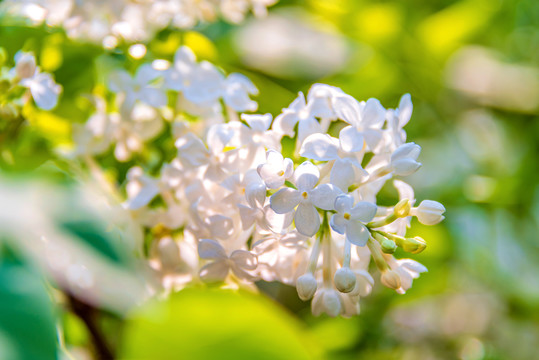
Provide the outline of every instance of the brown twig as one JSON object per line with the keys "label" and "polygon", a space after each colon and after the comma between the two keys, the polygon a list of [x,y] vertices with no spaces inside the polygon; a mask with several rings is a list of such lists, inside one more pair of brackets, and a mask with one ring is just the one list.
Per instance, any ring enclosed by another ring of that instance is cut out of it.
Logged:
{"label": "brown twig", "polygon": [[96,316],[98,313],[97,309],[87,304],[82,302],[71,295],[67,294],[70,306],[73,311],[85,324],[90,333],[97,357],[102,360],[114,359],[113,353],[106,341],[105,336],[101,333],[101,329],[97,325],[96,320],[97,320]]}

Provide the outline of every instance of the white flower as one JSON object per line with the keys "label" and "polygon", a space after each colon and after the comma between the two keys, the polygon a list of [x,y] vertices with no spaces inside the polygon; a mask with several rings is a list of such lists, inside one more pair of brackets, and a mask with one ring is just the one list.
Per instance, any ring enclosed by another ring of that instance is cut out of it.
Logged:
{"label": "white flower", "polygon": [[412,208],[412,214],[416,216],[420,223],[427,225],[433,225],[437,224],[442,221],[445,217],[442,215],[445,211],[445,207],[440,203],[435,201],[429,200],[423,200],[417,208]]}
{"label": "white flower", "polygon": [[316,292],[312,301],[312,311],[313,315],[318,316],[323,313],[325,313],[332,317],[338,316],[341,312],[343,308],[340,295],[335,289],[329,288],[323,288]]}
{"label": "white flower", "polygon": [[345,234],[348,241],[357,246],[364,246],[369,238],[370,233],[368,229],[364,224],[372,220],[376,214],[377,206],[368,202],[359,202],[353,207],[353,199],[347,195],[339,195],[335,201],[335,209],[337,213],[333,215],[330,221],[331,228],[339,234]]}
{"label": "white flower", "polygon": [[391,161],[390,166],[393,171],[397,175],[405,176],[410,175],[417,171],[422,164],[416,161],[419,155],[421,150],[420,146],[412,142],[413,143],[407,143],[402,145],[395,150],[391,156]]}
{"label": "white flower", "polygon": [[118,70],[110,75],[109,87],[112,91],[122,93],[124,97],[123,99],[122,108],[125,111],[129,111],[134,105],[136,101],[139,101],[155,107],[160,107],[166,105],[167,98],[164,92],[153,84],[157,78],[161,76],[161,73],[153,68],[150,64],[144,64],[138,68],[133,77],[124,70]]}
{"label": "white flower", "polygon": [[258,232],[262,238],[253,244],[253,250],[257,255],[259,264],[257,271],[264,280],[269,281],[280,281],[286,284],[294,285],[299,276],[306,272],[308,257],[307,244],[308,238],[295,230],[281,233],[265,232]]}
{"label": "white flower", "polygon": [[[165,83],[168,88],[177,91],[181,91],[186,99],[195,104],[203,104],[207,105],[216,101],[221,97],[225,88],[225,79],[222,73],[212,64],[206,61],[196,63],[196,58],[192,50],[185,46],[181,46],[175,53],[173,64],[165,73]],[[247,79],[244,83],[250,81]]]}
{"label": "white flower", "polygon": [[54,82],[51,75],[47,73],[36,73],[33,77],[21,79],[21,86],[28,88],[37,106],[45,110],[50,110],[56,106],[58,101],[58,97],[62,89],[62,87]]}
{"label": "white flower", "polygon": [[232,146],[243,148],[239,152],[242,165],[246,168],[250,168],[263,162],[266,154],[266,149],[281,150],[281,135],[273,130],[268,130],[272,121],[272,116],[269,114],[242,114],[240,118],[249,125],[246,126],[240,122],[232,122],[227,125],[235,131],[235,139],[232,140]]}
{"label": "white flower", "polygon": [[252,207],[241,204],[237,204],[242,223],[243,229],[246,230],[250,228],[253,224],[257,225],[259,229],[271,231],[278,233],[281,232],[289,226],[292,222],[293,218],[291,213],[283,214],[278,214],[273,211],[269,205],[262,207]]}
{"label": "white flower", "polygon": [[249,98],[249,95],[258,95],[258,90],[252,82],[246,76],[236,73],[231,73],[224,82],[223,99],[226,105],[239,112],[246,111],[256,111],[258,104]]}
{"label": "white flower", "polygon": [[182,45],[175,53],[172,66],[164,72],[164,77],[165,83],[168,89],[177,91],[181,91],[190,85],[190,74],[196,65],[196,57],[190,48]]}
{"label": "white flower", "polygon": [[413,280],[419,277],[421,273],[428,271],[426,267],[418,262],[411,259],[396,259],[392,256],[390,256],[388,261],[391,271],[387,271],[386,274],[391,274],[386,279],[382,278],[384,285],[394,289],[400,294],[404,294],[412,285]]}
{"label": "white flower", "polygon": [[232,138],[234,134],[225,124],[218,124],[211,127],[208,131],[207,138],[208,148],[204,145],[203,141],[193,134],[189,133],[177,140],[175,144],[178,150],[178,157],[185,166],[191,168],[199,168],[203,166],[207,166],[204,172],[204,176],[211,180],[221,180],[225,178],[227,174],[234,164],[233,162],[236,151],[232,150],[224,152],[225,147]]}
{"label": "white flower", "polygon": [[62,91],[62,87],[55,83],[51,75],[47,73],[42,73],[36,65],[36,60],[33,53],[19,51],[15,56],[15,66],[11,72],[19,82],[21,86],[29,89],[33,99],[38,107],[45,110],[50,110],[57,105],[59,95]]}
{"label": "white flower", "polygon": [[297,230],[302,234],[306,236],[312,236],[317,232],[320,226],[320,218],[318,212],[315,207],[325,210],[329,210],[333,209],[333,205],[336,197],[342,192],[331,184],[322,184],[316,187],[320,174],[318,168],[308,161],[300,165],[296,170],[294,174],[297,189],[287,188],[283,188],[271,196],[270,201],[271,208],[278,214],[284,214],[294,211],[294,219]]}
{"label": "white flower", "polygon": [[353,270],[356,277],[356,285],[350,294],[351,295],[359,296],[364,297],[370,294],[374,285],[374,279],[367,270],[360,269],[356,270]]}
{"label": "white flower", "polygon": [[286,158],[286,160],[280,152],[273,150],[268,150],[266,153],[266,163],[260,164],[257,168],[258,173],[269,189],[276,189],[284,185],[285,181],[291,178],[294,172],[292,159]]}
{"label": "white flower", "polygon": [[273,125],[273,129],[281,134],[290,136],[290,137],[294,136],[294,128],[297,123],[298,125],[298,129],[297,140],[300,145],[306,137],[314,133],[318,133],[322,131],[320,124],[312,114],[310,106],[306,104],[304,95],[301,91],[297,98],[292,102],[288,108],[283,109],[282,113],[276,117]]}
{"label": "white flower", "polygon": [[315,133],[309,136],[304,141],[300,150],[300,155],[307,158],[320,161],[334,161],[330,174],[330,182],[341,189],[342,191],[347,192],[349,187],[361,178],[367,177],[368,173],[363,169],[359,160],[357,153],[364,149],[364,139],[361,133],[355,128],[351,126],[347,126],[340,131],[339,139],[334,138],[326,134]]}
{"label": "white flower", "polygon": [[257,259],[255,255],[248,251],[244,250],[236,250],[232,252],[230,256],[227,256],[224,249],[217,241],[208,239],[202,239],[198,245],[198,250],[200,258],[213,261],[203,266],[200,270],[199,274],[201,279],[206,282],[220,282],[224,281],[230,271],[239,278],[245,280],[253,281],[256,278],[248,272],[255,270],[257,266]]}
{"label": "white flower", "polygon": [[159,182],[155,179],[143,174],[142,168],[138,167],[132,167],[127,174],[128,183],[126,187],[128,198],[124,205],[127,209],[136,210],[148,205],[160,192]]}
{"label": "white flower", "polygon": [[401,98],[397,109],[394,110],[390,109],[387,110],[386,117],[388,128],[387,135],[388,137],[387,142],[389,146],[394,146],[398,147],[402,145],[406,140],[406,132],[402,129],[409,121],[412,115],[413,107],[410,94],[404,94]]}
{"label": "white flower", "polygon": [[362,133],[366,143],[371,151],[375,149],[376,145],[380,142],[382,135],[381,129],[385,121],[386,111],[377,99],[368,99],[367,102],[359,102],[349,95],[343,94],[333,97],[332,102],[333,108],[337,116],[341,119],[354,127]]}
{"label": "white flower", "polygon": [[330,118],[331,119],[335,118],[336,116],[332,106],[332,99],[337,96],[343,95],[344,94],[342,90],[338,88],[324,84],[317,83],[311,86],[309,90],[308,96],[308,101],[311,107],[311,111],[314,116],[324,119]]}

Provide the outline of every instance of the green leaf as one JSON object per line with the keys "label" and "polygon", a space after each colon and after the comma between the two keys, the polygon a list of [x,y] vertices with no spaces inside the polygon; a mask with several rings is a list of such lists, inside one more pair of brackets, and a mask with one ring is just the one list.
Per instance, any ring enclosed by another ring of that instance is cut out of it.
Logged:
{"label": "green leaf", "polygon": [[29,268],[19,261],[11,259],[2,259],[0,263],[0,358],[4,360],[35,359],[45,360],[58,358],[56,329],[55,324],[55,316],[51,302],[40,277]]}
{"label": "green leaf", "polygon": [[266,359],[270,360],[287,359],[311,359],[320,357],[320,348],[307,337],[305,329],[288,313],[265,297],[248,293],[218,290],[187,289],[173,295],[167,302],[150,303],[128,321],[120,358],[125,359],[235,359]]}
{"label": "green leaf", "polygon": [[106,258],[114,263],[121,264],[126,261],[114,244],[111,234],[104,229],[104,226],[93,219],[76,219],[68,219],[62,222],[61,226],[71,234],[93,248]]}

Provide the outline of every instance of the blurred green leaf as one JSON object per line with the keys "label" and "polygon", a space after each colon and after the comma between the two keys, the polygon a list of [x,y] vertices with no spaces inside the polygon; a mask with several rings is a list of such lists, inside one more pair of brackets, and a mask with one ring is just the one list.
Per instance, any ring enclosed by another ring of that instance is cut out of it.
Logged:
{"label": "blurred green leaf", "polygon": [[41,278],[23,263],[13,259],[3,259],[0,263],[0,358],[4,360],[35,359],[57,359],[58,354],[55,321],[55,317],[52,305]]}
{"label": "blurred green leaf", "polygon": [[86,244],[90,246],[111,261],[121,264],[126,262],[126,258],[116,246],[117,241],[114,241],[113,236],[109,231],[108,233],[102,224],[92,219],[82,219],[78,217],[73,219],[67,219],[61,222],[61,226],[70,233],[75,236]]}
{"label": "blurred green leaf", "polygon": [[142,309],[129,320],[126,329],[123,347],[120,358],[125,359],[227,359],[272,359],[311,359],[320,357],[320,350],[317,344],[310,340],[298,322],[290,315],[266,298],[248,293],[217,290],[187,289],[174,295],[166,302],[152,303]]}

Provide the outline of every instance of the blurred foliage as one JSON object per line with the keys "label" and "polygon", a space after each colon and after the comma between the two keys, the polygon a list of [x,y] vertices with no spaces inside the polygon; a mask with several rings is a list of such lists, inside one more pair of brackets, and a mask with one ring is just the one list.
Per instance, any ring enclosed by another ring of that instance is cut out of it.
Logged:
{"label": "blurred foliage", "polygon": [[320,349],[297,319],[274,303],[265,298],[248,293],[190,288],[173,295],[165,302],[157,301],[147,305],[127,321],[123,349],[118,358],[163,359],[182,357],[188,359],[308,359],[319,358]]}
{"label": "blurred foliage", "polygon": [[6,246],[2,246],[0,262],[0,358],[7,360],[30,359],[56,359],[58,355],[56,340],[56,312],[52,304],[49,294],[44,286],[40,274],[23,261],[14,251]]}
{"label": "blurred foliage", "polygon": [[[245,64],[234,40],[247,24],[237,27],[221,22],[200,26],[193,32],[162,31],[148,45],[147,55],[139,61],[124,55],[128,45],[120,44],[120,51],[107,52],[94,45],[72,42],[59,30],[42,27],[36,29],[1,23],[0,44],[8,53],[7,63],[13,65],[13,55],[20,49],[34,51],[44,69],[52,72],[64,89],[58,108],[47,113],[28,105],[24,113],[28,120],[0,124],[0,168],[7,172],[34,171],[49,160],[57,161],[56,148],[69,146],[72,123],[83,123],[94,109],[88,95],[101,92],[111,68],[121,65],[132,71],[143,62],[156,57],[171,59],[179,44],[188,44],[200,58],[212,60],[227,71],[239,71],[250,77],[260,90],[259,111],[276,114],[293,100],[299,90],[306,92],[313,82],[322,82],[337,86],[359,99],[377,96],[386,107],[395,107],[401,94],[411,92],[414,105],[412,120],[406,128],[409,140],[421,144],[423,169],[411,178],[418,200],[428,198],[443,202],[447,209],[446,221],[435,227],[425,227],[414,221],[409,235],[418,235],[428,240],[427,250],[416,258],[429,268],[404,297],[377,286],[371,296],[362,300],[362,314],[352,319],[313,318],[307,304],[298,300],[293,288],[275,284],[259,284],[264,293],[287,307],[292,314],[260,296],[191,289],[172,296],[170,300],[149,305],[129,319],[121,347],[123,358],[186,358],[222,358],[233,351],[235,358],[268,358],[395,359],[531,359],[536,357],[536,341],[539,336],[539,160],[539,109],[509,108],[466,93],[452,85],[457,56],[473,46],[494,53],[502,64],[524,66],[539,72],[539,3],[535,0],[422,0],[398,1],[338,0],[283,0],[270,10],[270,16],[291,14],[293,20],[320,31],[328,31],[346,44],[345,65],[328,70],[323,76],[278,76]],[[50,302],[34,273],[21,264],[1,263],[2,313],[0,340],[13,345],[0,347],[19,352],[38,351],[55,356],[53,318]],[[156,147],[117,168],[110,152],[97,159],[107,167],[108,174],[122,182],[129,167],[140,162],[157,172],[157,164],[171,156],[165,149],[174,148],[162,138]],[[63,317],[66,344],[73,350],[88,347],[88,334],[78,318],[69,313]],[[116,256],[102,238],[95,238],[92,246],[103,247],[106,256]],[[24,294],[7,286],[25,283]],[[389,185],[383,196],[395,196]],[[58,178],[43,170],[39,176]],[[22,338],[32,342],[32,347],[22,343]],[[324,49],[312,48],[314,56]]]}

